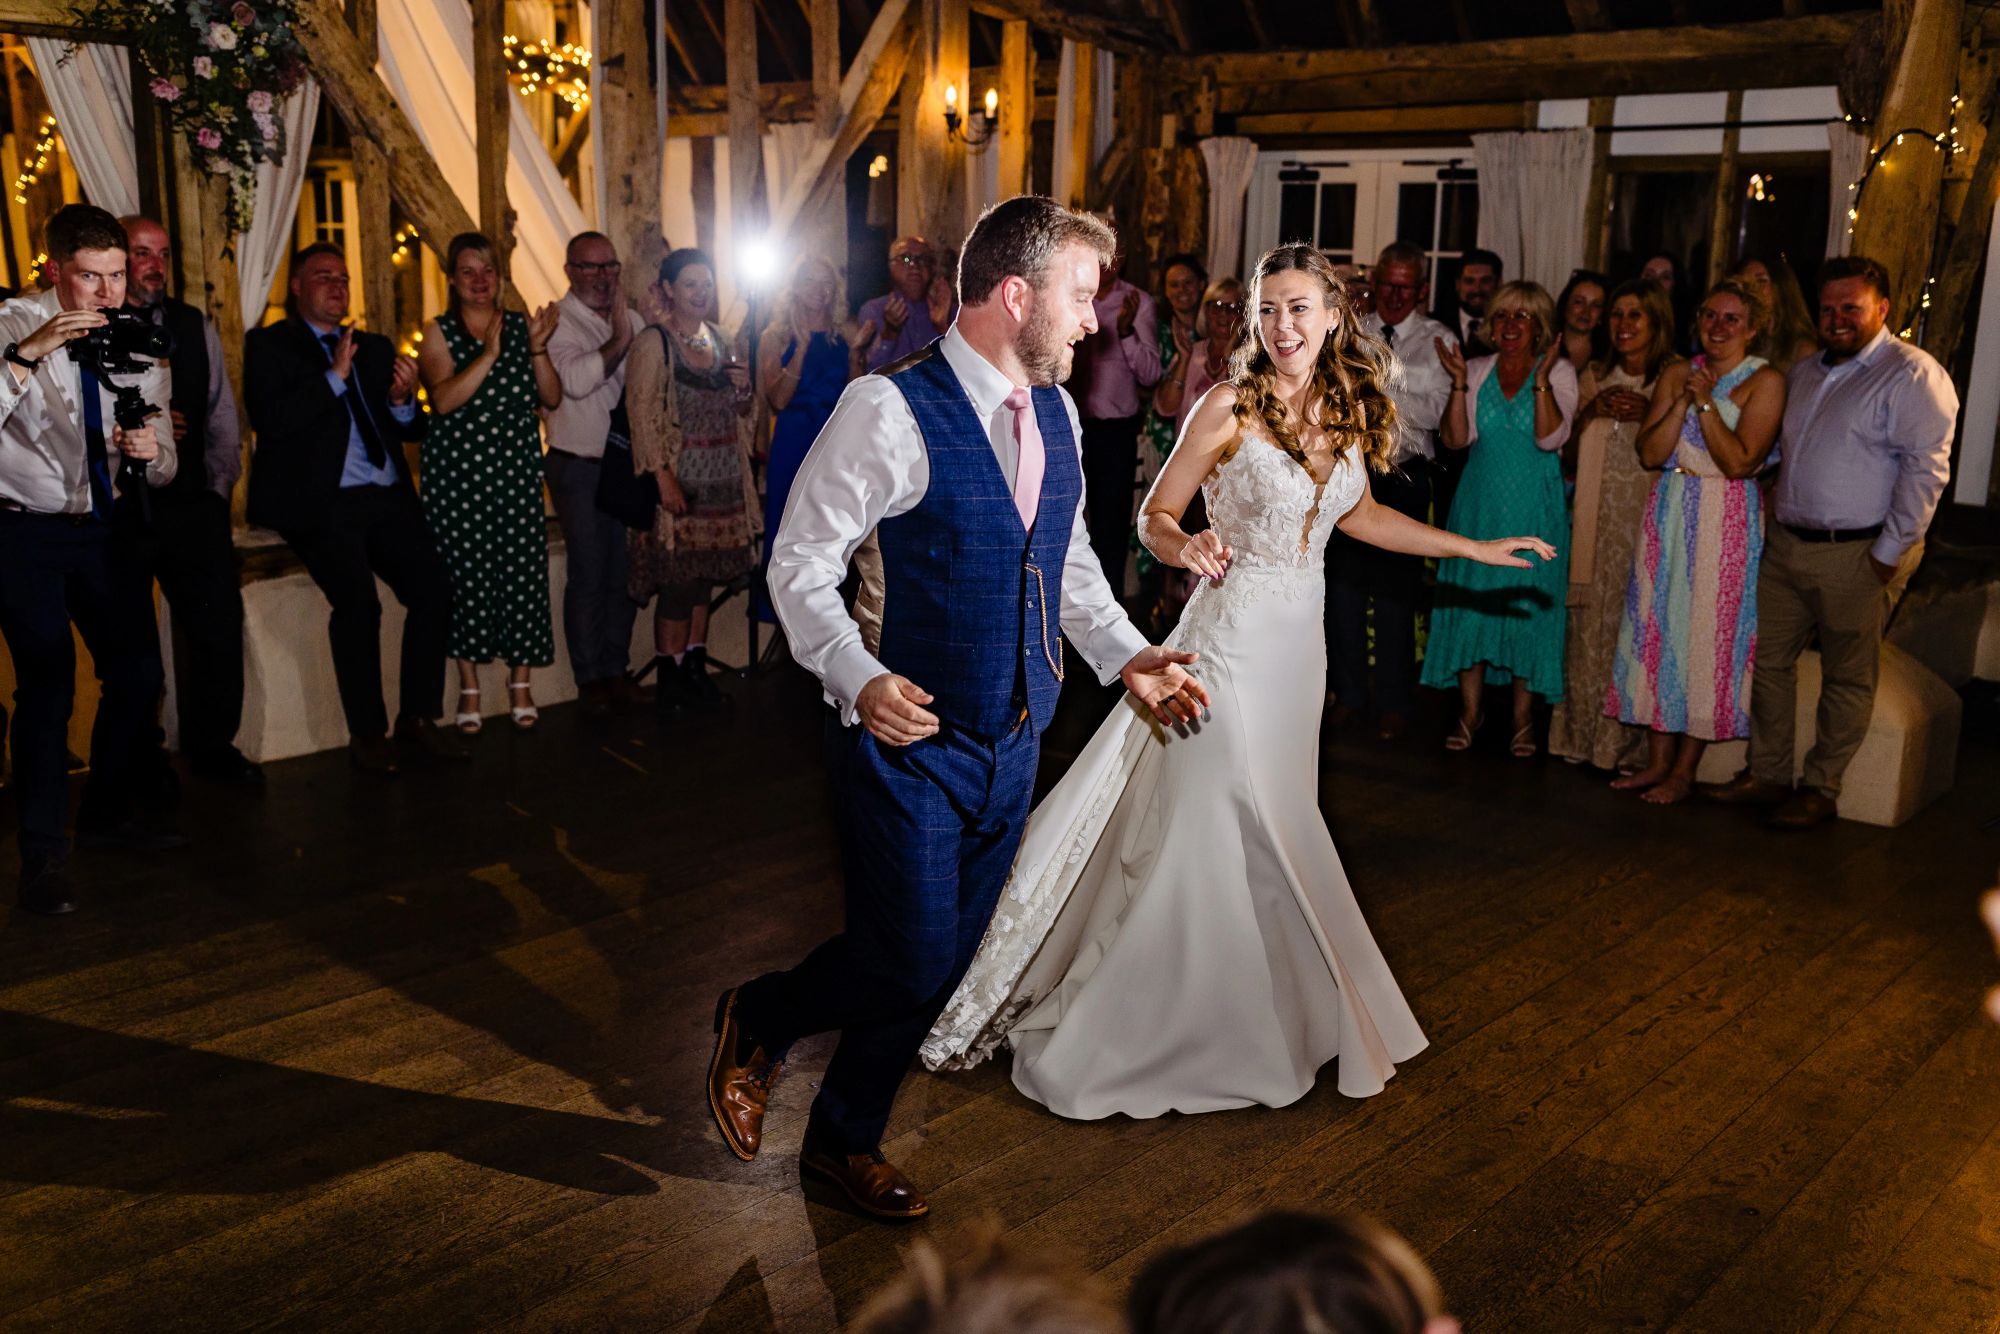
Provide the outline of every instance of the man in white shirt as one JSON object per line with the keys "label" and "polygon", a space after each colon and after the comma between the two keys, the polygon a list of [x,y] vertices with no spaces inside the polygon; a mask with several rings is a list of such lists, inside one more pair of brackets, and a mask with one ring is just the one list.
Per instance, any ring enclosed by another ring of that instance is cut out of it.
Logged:
{"label": "man in white shirt", "polygon": [[605,713],[614,705],[637,703],[640,694],[626,673],[636,606],[627,594],[627,530],[620,520],[597,509],[596,494],[611,414],[623,395],[626,356],[645,323],[620,293],[621,264],[610,238],[589,230],[570,239],[564,270],[572,285],[560,303],[561,318],[547,348],[562,385],[563,401],[547,414],[545,474],[565,545],[564,630],[579,695],[586,712]]}
{"label": "man in white shirt", "polygon": [[[74,687],[73,623],[89,650],[102,687],[91,743],[91,774],[79,820],[79,835],[94,846],[144,853],[186,842],[132,796],[133,760],[150,729],[163,674],[150,600],[138,608],[119,593],[132,584],[114,572],[110,538],[114,511],[139,505],[145,487],[165,486],[176,474],[176,455],[168,433],[148,423],[131,429],[115,424],[113,394],[101,378],[73,354],[71,344],[108,324],[103,311],[124,305],[128,240],[116,218],[89,205],[68,205],[54,213],[45,230],[50,290],[0,305],[0,546],[0,626],[13,660],[18,690],[11,738],[22,862],[18,901],[28,911],[65,914],[77,906],[66,872],[66,738]],[[147,378],[155,407],[167,399],[167,374],[157,364]],[[124,461],[143,466],[135,477]]]}
{"label": "man in white shirt", "polygon": [[[730,1149],[747,1162],[758,1150],[771,1085],[792,1042],[819,1032],[842,1033],[806,1127],[801,1169],[834,1185],[864,1215],[901,1220],[928,1212],[924,1198],[878,1150],[896,1088],[982,939],[1025,826],[1040,743],[1062,682],[1064,635],[1103,683],[1120,678],[1166,724],[1196,716],[1208,696],[1183,668],[1195,655],[1149,646],[1119,606],[1088,543],[1077,406],[1056,385],[1070,373],[1074,345],[1095,329],[1099,267],[1116,249],[1108,226],[1042,198],[1017,197],[985,212],[963,246],[960,312],[954,327],[929,348],[850,385],[798,474],[773,550],[770,594],[796,657],[819,677],[838,716],[828,746],[846,868],[847,928],[793,969],[761,977],[720,997],[708,1089],[711,1110]],[[856,547],[873,530],[883,551],[885,598],[879,650],[870,653],[837,590]]]}
{"label": "man in white shirt", "polygon": [[[1370,708],[1368,609],[1374,606],[1373,704],[1380,738],[1393,741],[1405,734],[1413,708],[1416,673],[1414,624],[1423,592],[1424,558],[1394,553],[1336,533],[1327,545],[1327,635],[1330,685],[1335,701],[1328,720],[1337,728],[1354,722]],[[1422,312],[1428,291],[1425,251],[1415,244],[1398,241],[1383,249],[1373,271],[1374,312],[1361,317],[1362,330],[1385,342],[1395,362],[1386,384],[1400,421],[1395,473],[1368,475],[1373,499],[1423,523],[1430,519],[1435,432],[1450,392],[1451,378],[1438,360],[1437,341],[1459,342],[1445,326]]]}

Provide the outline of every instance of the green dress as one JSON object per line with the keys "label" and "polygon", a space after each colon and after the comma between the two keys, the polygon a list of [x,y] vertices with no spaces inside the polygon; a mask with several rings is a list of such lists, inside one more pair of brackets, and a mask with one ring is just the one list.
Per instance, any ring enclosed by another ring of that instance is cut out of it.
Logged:
{"label": "green dress", "polygon": [[[512,666],[544,666],[554,661],[543,492],[541,435],[526,316],[508,311],[501,354],[473,396],[453,412],[435,415],[421,453],[424,510],[448,569],[452,594],[448,654],[477,663],[500,659]],[[437,318],[456,371],[464,370],[484,349],[454,312]]]}
{"label": "green dress", "polygon": [[[1489,684],[1505,684],[1517,676],[1526,680],[1534,693],[1552,701],[1562,699],[1566,617],[1567,553],[1560,548],[1556,559],[1544,562],[1530,555],[1532,569],[1491,566],[1457,557],[1439,563],[1434,607],[1421,680],[1427,687],[1454,688],[1460,670],[1484,663]],[[1558,451],[1538,448],[1534,431],[1534,394],[1525,382],[1511,399],[1502,392],[1497,370],[1487,375],[1475,402],[1477,433],[1446,524],[1449,530],[1478,540],[1525,535],[1558,535],[1568,532]]]}

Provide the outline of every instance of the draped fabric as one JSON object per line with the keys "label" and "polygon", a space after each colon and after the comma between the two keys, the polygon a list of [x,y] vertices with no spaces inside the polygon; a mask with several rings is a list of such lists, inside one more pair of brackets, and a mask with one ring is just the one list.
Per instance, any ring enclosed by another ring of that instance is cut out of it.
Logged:
{"label": "draped fabric", "polygon": [[1827,125],[1830,156],[1829,161],[1830,198],[1825,252],[1827,259],[1850,254],[1852,242],[1849,211],[1854,205],[1856,191],[1854,187],[1865,169],[1869,148],[1868,138],[1843,121],[1830,121]]}
{"label": "draped fabric", "polygon": [[1199,146],[1205,162],[1209,181],[1208,246],[1208,271],[1215,275],[1243,274],[1244,203],[1256,163],[1257,149],[1254,140],[1241,137],[1215,137],[1202,140]]}
{"label": "draped fabric", "polygon": [[[379,8],[378,70],[436,161],[448,185],[469,210],[477,212],[477,188],[470,9],[460,0],[389,0]],[[529,305],[538,306],[559,299],[568,287],[562,269],[568,238],[585,227],[582,213],[518,98],[510,98],[509,160],[506,176],[507,195],[516,215],[516,246],[511,264],[513,282]],[[436,245],[449,238],[426,238]]]}
{"label": "draped fabric", "polygon": [[259,163],[256,179],[254,212],[250,231],[237,234],[234,249],[239,276],[239,296],[245,330],[256,328],[263,321],[272,285],[294,244],[297,209],[307,165],[320,96],[317,82],[309,78],[281,104],[287,150],[283,163]]}
{"label": "draped fabric", "polygon": [[1092,121],[1088,162],[1077,162],[1073,151],[1076,104],[1078,44],[1066,39],[1062,43],[1058,72],[1057,101],[1053,140],[1051,196],[1060,202],[1077,205],[1085,199],[1088,174],[1107,152],[1115,132],[1114,99],[1116,65],[1111,51],[1095,50]]}
{"label": "draped fabric", "polygon": [[1474,134],[1473,139],[1480,195],[1479,244],[1501,256],[1505,277],[1534,280],[1555,293],[1584,259],[1587,220],[1583,214],[1591,167],[1593,132],[1587,128],[1528,132]]}
{"label": "draped fabric", "polygon": [[[58,127],[85,194],[91,202],[119,217],[138,212],[139,200],[130,68],[126,47],[106,44],[71,44],[61,38],[27,37],[32,65],[57,119]],[[24,145],[32,141],[33,126],[16,127]]]}

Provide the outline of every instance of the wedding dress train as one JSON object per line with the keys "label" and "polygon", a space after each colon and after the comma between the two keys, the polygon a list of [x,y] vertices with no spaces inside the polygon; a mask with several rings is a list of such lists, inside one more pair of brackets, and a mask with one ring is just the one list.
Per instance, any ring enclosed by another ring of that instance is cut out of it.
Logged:
{"label": "wedding dress train", "polygon": [[1017,1087],[1062,1116],[1084,1119],[1286,1105],[1306,1094],[1324,1063],[1338,1057],[1337,1088],[1348,1096],[1369,1096],[1427,1043],[1361,915],[1318,807],[1318,727],[1325,686],[1323,549],[1336,521],[1360,498],[1366,478],[1352,451],[1338,461],[1324,488],[1272,442],[1251,437],[1203,485],[1211,522],[1234,554],[1225,580],[1200,585],[1167,643],[1201,655],[1193,669],[1212,695],[1210,718],[1183,731],[1163,728],[1127,696],[1032,816],[1018,858],[980,951],[921,1049],[931,1069],[971,1066],[1008,1044]]}

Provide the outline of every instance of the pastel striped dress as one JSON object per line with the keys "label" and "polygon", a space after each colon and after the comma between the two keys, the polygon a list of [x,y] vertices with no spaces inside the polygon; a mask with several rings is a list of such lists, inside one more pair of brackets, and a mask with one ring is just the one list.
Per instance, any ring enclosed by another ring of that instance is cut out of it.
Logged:
{"label": "pastel striped dress", "polygon": [[[1750,728],[1749,703],[1757,624],[1756,587],[1765,523],[1762,494],[1755,479],[1726,479],[1706,449],[1697,415],[1691,407],[1684,416],[1674,458],[1654,484],[1634,556],[1604,712],[1622,722],[1711,741],[1747,738]],[[1712,397],[1723,424],[1736,430],[1741,408],[1727,396],[1767,362],[1750,356],[1718,381]]]}

